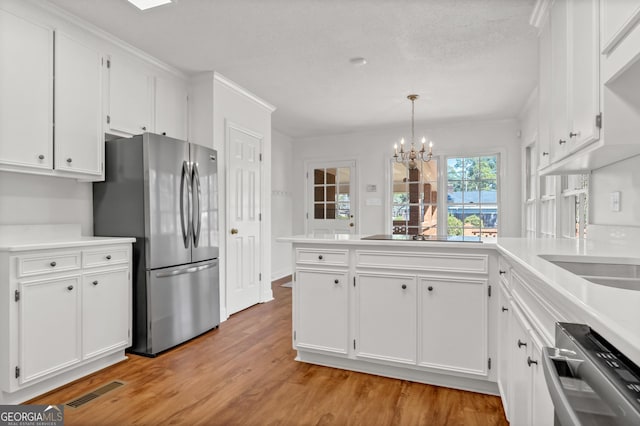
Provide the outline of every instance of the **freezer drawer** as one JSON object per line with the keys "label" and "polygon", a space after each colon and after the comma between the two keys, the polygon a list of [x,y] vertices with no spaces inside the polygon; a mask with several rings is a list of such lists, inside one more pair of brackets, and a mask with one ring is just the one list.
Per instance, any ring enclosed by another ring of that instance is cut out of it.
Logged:
{"label": "freezer drawer", "polygon": [[181,266],[148,271],[148,285],[149,347],[149,354],[156,354],[201,334],[219,325],[220,320],[219,307],[219,270],[218,259],[206,261]]}

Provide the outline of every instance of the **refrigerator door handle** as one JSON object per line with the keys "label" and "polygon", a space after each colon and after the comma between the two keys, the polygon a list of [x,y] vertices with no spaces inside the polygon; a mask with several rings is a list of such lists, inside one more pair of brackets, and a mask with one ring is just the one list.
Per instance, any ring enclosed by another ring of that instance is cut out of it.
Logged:
{"label": "refrigerator door handle", "polygon": [[[193,237],[193,241],[194,247],[198,247],[201,229],[201,208],[202,210],[201,201],[202,200],[201,193],[201,187],[199,175],[199,170],[197,165],[194,161],[192,169],[192,186],[194,205],[192,215]],[[197,209],[195,205],[197,199]]]}
{"label": "refrigerator door handle", "polygon": [[[189,178],[189,167],[187,161],[183,161],[180,189],[180,220],[183,238],[184,247],[189,248],[189,243],[191,227],[190,216],[191,194],[191,186]],[[185,201],[184,203],[185,184],[187,187],[188,202],[186,207],[187,211],[185,215]]]}
{"label": "refrigerator door handle", "polygon": [[156,273],[156,277],[159,278],[169,277],[177,275],[193,273],[218,266],[218,260],[211,261],[213,262],[197,266],[179,268],[169,271]]}

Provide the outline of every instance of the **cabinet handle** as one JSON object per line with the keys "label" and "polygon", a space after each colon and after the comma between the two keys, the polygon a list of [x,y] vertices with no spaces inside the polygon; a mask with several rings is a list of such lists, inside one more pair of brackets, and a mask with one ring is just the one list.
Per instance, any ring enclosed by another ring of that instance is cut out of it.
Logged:
{"label": "cabinet handle", "polygon": [[401,288],[404,290],[408,287],[407,286],[406,284],[402,284]]}
{"label": "cabinet handle", "polygon": [[111,255],[107,255],[106,258],[108,260],[109,260],[113,257]]}
{"label": "cabinet handle", "polygon": [[538,361],[532,360],[531,357],[528,356],[527,359],[527,363],[530,368],[531,364],[535,364],[538,365]]}
{"label": "cabinet handle", "polygon": [[334,282],[335,284],[339,284],[339,280],[337,279],[335,279]]}
{"label": "cabinet handle", "polygon": [[568,141],[560,139],[558,142],[560,146],[561,145],[562,145],[566,143]]}
{"label": "cabinet handle", "polygon": [[41,154],[37,157],[39,158],[37,159],[44,160],[45,156]]}
{"label": "cabinet handle", "polygon": [[52,267],[55,267],[56,266],[56,262],[54,261],[50,263],[51,268]]}
{"label": "cabinet handle", "polygon": [[549,152],[542,152],[542,156],[548,156],[549,154]]}
{"label": "cabinet handle", "polygon": [[518,348],[522,348],[520,347],[525,346],[526,348],[527,344],[528,343],[522,342],[519,338],[517,344],[518,344]]}
{"label": "cabinet handle", "polygon": [[319,255],[318,258],[319,260],[323,260],[323,255]]}
{"label": "cabinet handle", "polygon": [[96,280],[91,283],[95,286],[97,286],[99,282],[97,281],[99,280]]}
{"label": "cabinet handle", "polygon": [[432,290],[433,292],[433,286],[428,286],[427,290],[431,292]]}
{"label": "cabinet handle", "polygon": [[509,309],[503,306],[502,309],[501,307],[502,312],[508,311]]}
{"label": "cabinet handle", "polygon": [[73,285],[70,285],[66,288],[70,291],[72,291],[74,287]]}
{"label": "cabinet handle", "polygon": [[578,132],[570,132],[569,135],[570,138],[575,137],[580,135],[580,134],[579,130]]}
{"label": "cabinet handle", "polygon": [[72,164],[72,158],[68,158],[67,157],[66,162],[70,164],[71,162]]}
{"label": "cabinet handle", "polygon": [[499,270],[499,275],[503,275],[507,273],[506,272],[505,270]]}

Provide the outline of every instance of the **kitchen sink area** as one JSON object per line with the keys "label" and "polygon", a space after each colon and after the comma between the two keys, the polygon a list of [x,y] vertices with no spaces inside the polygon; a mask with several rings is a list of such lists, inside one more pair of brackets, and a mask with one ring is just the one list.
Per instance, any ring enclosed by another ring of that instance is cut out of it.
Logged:
{"label": "kitchen sink area", "polygon": [[640,291],[640,263],[637,259],[605,257],[579,256],[547,255],[539,255],[538,257],[596,284],[612,287],[624,289]]}
{"label": "kitchen sink area", "polygon": [[457,236],[451,235],[447,236],[441,235],[426,235],[390,234],[377,234],[360,238],[363,240],[397,241],[418,241],[441,242],[465,242],[482,243],[480,236]]}

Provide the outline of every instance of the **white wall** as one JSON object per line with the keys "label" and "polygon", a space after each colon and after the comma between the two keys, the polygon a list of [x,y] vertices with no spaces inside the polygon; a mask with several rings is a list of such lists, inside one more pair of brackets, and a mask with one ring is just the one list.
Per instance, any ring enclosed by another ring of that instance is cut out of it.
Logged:
{"label": "white wall", "polygon": [[272,133],[271,170],[272,168],[271,213],[272,237],[271,247],[272,259],[272,271],[271,276],[272,280],[292,274],[291,253],[291,243],[281,243],[274,241],[279,237],[293,235],[292,212],[293,201],[292,197],[293,167],[293,139],[275,130]]}
{"label": "white wall", "polygon": [[[600,169],[594,170],[591,177],[590,206],[590,223],[601,225],[640,226],[640,155],[631,158]],[[621,210],[613,213],[610,208],[610,194],[614,191],[621,191]]]}
{"label": "white wall", "polygon": [[[385,202],[388,196],[389,164],[393,151],[393,144],[402,136],[407,137],[410,129],[406,126],[371,131],[300,139],[294,142],[293,171],[293,210],[294,234],[304,233],[305,209],[304,203],[305,179],[304,161],[313,159],[334,160],[353,159],[357,160],[358,202],[358,209],[356,216],[358,223],[358,233],[363,234],[383,233],[388,231],[388,226],[385,222]],[[502,152],[502,167],[501,196],[502,208],[500,222],[502,236],[519,236],[521,219],[520,212],[520,142],[517,136],[518,124],[517,120],[503,120],[499,121],[475,122],[444,125],[432,127],[420,123],[416,124],[416,135],[427,134],[434,142],[434,155],[470,155],[491,152]],[[366,198],[379,198],[382,202],[382,206],[366,206]],[[366,192],[365,188],[369,184],[377,185],[377,193]]]}
{"label": "white wall", "polygon": [[35,224],[81,224],[82,235],[93,235],[92,183],[80,183],[72,179],[32,175],[9,172],[0,172],[0,225]]}

